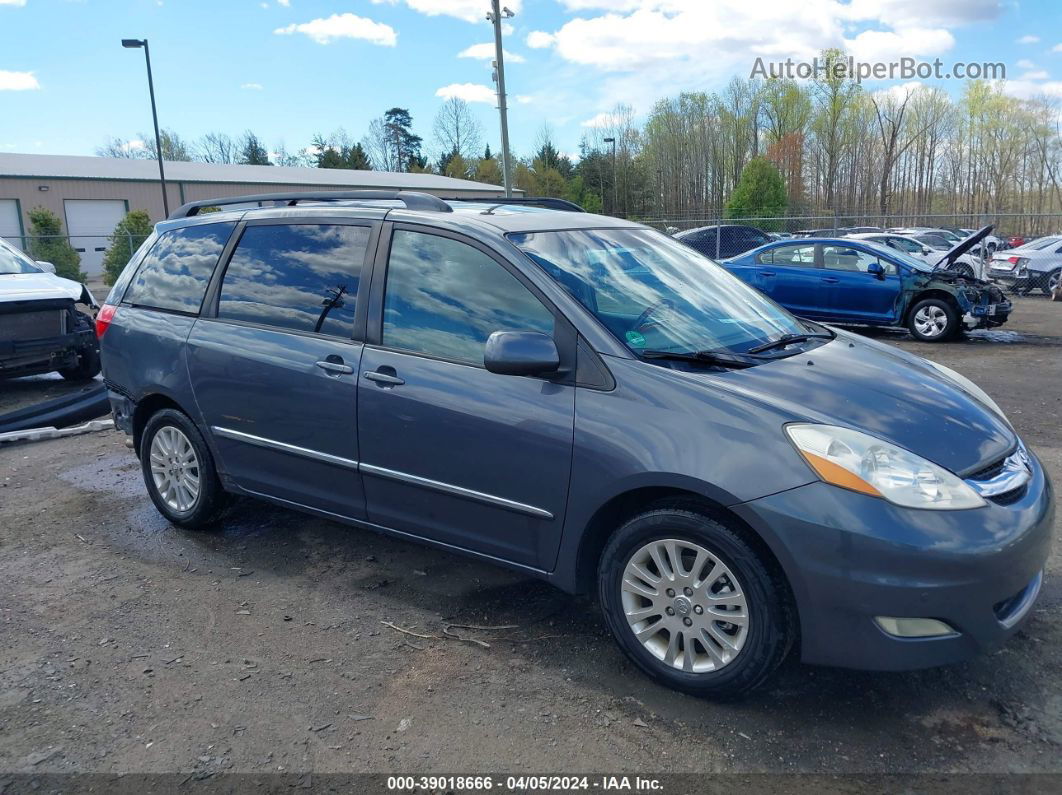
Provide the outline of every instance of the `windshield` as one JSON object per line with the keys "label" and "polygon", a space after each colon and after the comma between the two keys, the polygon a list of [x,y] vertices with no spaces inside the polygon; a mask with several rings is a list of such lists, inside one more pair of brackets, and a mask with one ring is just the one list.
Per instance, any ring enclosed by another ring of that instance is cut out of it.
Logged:
{"label": "windshield", "polygon": [[4,241],[0,239],[0,274],[14,274],[39,273],[43,271],[27,257]]}
{"label": "windshield", "polygon": [[825,331],[797,318],[692,249],[652,229],[585,229],[577,230],[509,234],[509,239],[572,295],[635,353],[651,350],[691,354],[704,351],[740,353],[791,334],[798,335]]}

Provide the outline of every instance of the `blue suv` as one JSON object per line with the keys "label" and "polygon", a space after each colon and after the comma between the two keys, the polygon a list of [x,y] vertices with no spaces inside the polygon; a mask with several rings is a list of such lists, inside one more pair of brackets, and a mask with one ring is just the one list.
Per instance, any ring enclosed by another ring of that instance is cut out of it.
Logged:
{"label": "blue suv", "polygon": [[[569,591],[596,590],[605,620],[623,651],[650,677],[691,694],[731,696],[761,685],[793,648],[806,662],[877,669],[913,668],[958,660],[997,644],[1019,629],[1039,593],[1052,527],[1053,496],[1045,471],[989,396],[958,373],[873,341],[795,317],[690,248],[644,226],[613,218],[489,201],[458,202],[410,192],[256,196],[192,203],[161,224],[125,268],[96,320],[113,415],[139,457],[148,493],[160,512],[178,527],[198,529],[223,521],[228,495],[243,495],[504,565]],[[225,210],[234,201],[255,209]]]}

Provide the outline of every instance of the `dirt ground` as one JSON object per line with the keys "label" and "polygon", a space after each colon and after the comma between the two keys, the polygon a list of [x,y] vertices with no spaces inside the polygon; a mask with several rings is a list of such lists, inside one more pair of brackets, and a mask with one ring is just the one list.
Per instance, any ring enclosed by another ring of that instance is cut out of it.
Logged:
{"label": "dirt ground", "polygon": [[[787,663],[772,684],[741,703],[719,704],[684,696],[649,683],[620,655],[593,604],[492,566],[255,502],[241,500],[217,533],[179,532],[160,518],[145,494],[137,463],[115,432],[0,448],[0,792],[7,772],[180,772],[200,777],[228,771],[428,773],[523,772],[713,773],[1062,772],[1062,594],[1058,534],[1043,594],[1026,629],[997,653],[954,667],[902,674],[863,673]],[[994,395],[1057,483],[1062,483],[1062,304],[1028,296],[1003,331],[974,333],[967,340],[931,347],[894,333],[878,337],[956,368]],[[506,628],[448,630],[470,642],[443,634],[448,623]]]}

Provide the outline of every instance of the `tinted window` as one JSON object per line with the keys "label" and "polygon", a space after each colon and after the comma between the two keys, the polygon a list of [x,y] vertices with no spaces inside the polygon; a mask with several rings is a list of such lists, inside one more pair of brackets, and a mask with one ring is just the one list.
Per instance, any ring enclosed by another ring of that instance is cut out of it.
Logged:
{"label": "tinted window", "polygon": [[471,246],[443,237],[401,230],[393,236],[387,274],[382,341],[385,346],[419,352],[437,357],[482,365],[485,342],[492,332],[504,330],[530,330],[553,334],[553,316],[539,300],[511,274],[491,258]]}
{"label": "tinted window", "polygon": [[346,338],[352,336],[357,290],[371,230],[363,226],[308,224],[248,226],[243,233],[226,270],[220,294],[218,317]]}
{"label": "tinted window", "polygon": [[139,306],[192,313],[198,312],[215,266],[233,228],[233,223],[195,225],[174,230],[162,234],[144,259],[124,297],[125,301]]}
{"label": "tinted window", "polygon": [[776,265],[788,265],[808,267],[815,267],[814,259],[814,244],[809,245],[793,245],[779,246],[759,254],[759,262]]}

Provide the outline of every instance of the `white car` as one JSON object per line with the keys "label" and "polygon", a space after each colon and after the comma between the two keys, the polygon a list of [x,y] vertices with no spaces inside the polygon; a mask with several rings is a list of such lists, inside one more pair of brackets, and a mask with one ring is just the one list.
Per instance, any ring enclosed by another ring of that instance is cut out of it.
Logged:
{"label": "white car", "polygon": [[[936,265],[944,259],[953,246],[937,244],[934,239],[924,239],[919,229],[908,230],[852,234],[847,237],[869,241],[892,248],[921,259],[931,265]],[[978,254],[981,246],[977,246],[970,252],[955,257],[950,269],[970,278],[984,279],[986,266]],[[949,235],[946,239],[950,242],[953,235]]]}
{"label": "white car", "polygon": [[[86,285],[55,275],[52,264],[33,261],[19,250],[0,238],[0,378],[37,374],[58,371],[65,379],[77,381],[90,380],[100,372],[100,359],[93,318],[89,313],[99,307]],[[87,308],[88,312],[77,309],[78,303]]]}

